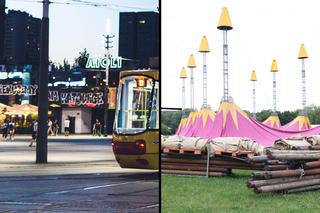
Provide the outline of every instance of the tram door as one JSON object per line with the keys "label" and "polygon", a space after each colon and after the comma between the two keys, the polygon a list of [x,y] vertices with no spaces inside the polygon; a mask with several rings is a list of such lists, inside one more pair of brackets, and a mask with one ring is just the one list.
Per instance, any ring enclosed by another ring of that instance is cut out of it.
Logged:
{"label": "tram door", "polygon": [[75,132],[75,125],[76,117],[72,116],[69,117],[70,121],[70,134],[74,134]]}

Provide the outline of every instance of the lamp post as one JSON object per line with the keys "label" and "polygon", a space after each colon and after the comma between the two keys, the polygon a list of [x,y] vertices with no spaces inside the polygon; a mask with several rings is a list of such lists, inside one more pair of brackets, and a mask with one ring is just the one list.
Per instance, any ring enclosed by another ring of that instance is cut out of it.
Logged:
{"label": "lamp post", "polygon": [[105,40],[106,39],[105,43],[106,45],[105,47],[107,51],[106,52],[106,62],[105,75],[105,79],[104,95],[104,99],[105,103],[104,108],[104,132],[103,132],[105,137],[106,136],[108,135],[107,127],[108,129],[108,123],[107,125],[108,119],[108,90],[109,72],[109,63],[110,65],[109,58],[110,54],[109,49],[113,47],[114,46],[110,46],[110,45],[113,41],[110,40],[116,36],[112,35],[104,35]]}
{"label": "lamp post", "polygon": [[41,32],[40,55],[40,60],[39,81],[39,85],[38,108],[38,114],[39,118],[38,125],[38,131],[36,149],[36,163],[47,163],[47,130],[48,108],[48,75],[49,53],[49,0],[43,0],[43,16],[41,24]]}

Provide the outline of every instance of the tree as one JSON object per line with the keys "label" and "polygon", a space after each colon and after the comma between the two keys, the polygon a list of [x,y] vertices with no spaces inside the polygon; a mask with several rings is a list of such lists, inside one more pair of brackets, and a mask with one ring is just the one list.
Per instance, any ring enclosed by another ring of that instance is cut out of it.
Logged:
{"label": "tree", "polygon": [[87,67],[86,66],[86,64],[90,54],[88,53],[86,48],[83,48],[85,49],[81,52],[79,52],[79,56],[76,58],[75,59],[75,64],[79,65],[78,66],[78,67],[83,68]]}
{"label": "tree", "polygon": [[70,65],[67,59],[65,57],[63,61],[63,66],[64,70],[70,70]]}

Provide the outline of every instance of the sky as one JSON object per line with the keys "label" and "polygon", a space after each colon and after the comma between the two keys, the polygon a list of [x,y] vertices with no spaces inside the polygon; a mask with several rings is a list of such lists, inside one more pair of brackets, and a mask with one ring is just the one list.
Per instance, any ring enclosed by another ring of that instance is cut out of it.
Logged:
{"label": "sky", "polygon": [[[223,95],[223,83],[222,79],[223,69],[222,56],[223,32],[217,29],[222,8],[227,6],[234,30],[228,31],[229,59],[229,93],[240,108],[252,111],[252,82],[249,81],[252,70],[256,71],[258,80],[256,84],[256,108],[258,112],[264,109],[272,109],[273,104],[272,87],[272,75],[270,71],[272,60],[276,58],[279,71],[276,75],[277,83],[277,110],[283,111],[300,109],[302,105],[301,84],[301,60],[297,59],[301,43],[304,43],[309,56],[305,61],[306,79],[307,105],[320,105],[320,26],[319,22],[320,18],[317,1],[307,0],[262,0],[258,1],[250,0],[202,0],[182,1],[163,0],[161,5],[162,21],[161,41],[162,45],[162,71],[162,107],[182,107],[182,83],[179,77],[182,66],[186,67],[190,54],[194,54],[197,66],[194,71],[195,85],[195,106],[198,110],[202,104],[202,53],[198,52],[202,36],[206,34],[211,52],[207,54],[208,90],[208,102],[213,110],[217,110]],[[186,78],[186,107],[190,107],[190,79]],[[189,76],[191,70],[187,69]]]}
{"label": "sky", "polygon": [[[146,11],[146,10],[128,8],[126,7],[96,7],[85,5],[78,5],[72,4],[68,5],[64,4],[55,4],[50,4],[49,13],[50,23],[49,36],[49,56],[52,61],[61,63],[65,57],[72,64],[74,60],[85,47],[92,56],[103,56],[105,52],[103,34],[107,34],[107,19],[110,19],[109,34],[111,35],[115,35],[113,47],[110,51],[112,55],[118,55],[119,19],[119,12],[131,12]],[[25,11],[38,18],[42,17],[42,3],[36,3],[37,0],[6,0],[6,6],[10,9]],[[115,5],[149,9],[147,11],[157,11],[158,4],[158,0],[141,0],[137,1],[129,0],[84,0],[88,2],[107,3]],[[50,0],[53,2],[72,2],[77,0]]]}

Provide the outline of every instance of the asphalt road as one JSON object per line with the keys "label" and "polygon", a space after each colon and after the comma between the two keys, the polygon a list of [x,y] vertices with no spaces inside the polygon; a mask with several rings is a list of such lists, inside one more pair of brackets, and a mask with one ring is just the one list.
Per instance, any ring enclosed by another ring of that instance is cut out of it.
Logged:
{"label": "asphalt road", "polygon": [[137,169],[123,169],[119,167],[115,160],[112,152],[110,139],[84,138],[56,138],[53,140],[49,140],[48,153],[48,164],[35,164],[35,148],[28,147],[28,141],[21,138],[13,142],[0,142],[0,212],[118,212],[159,212],[159,175],[158,171],[143,170]]}

